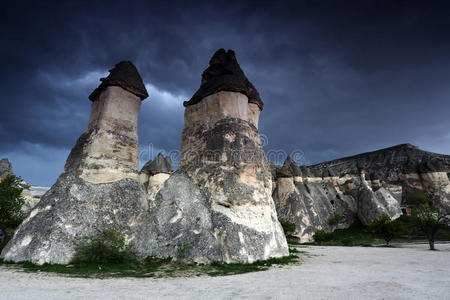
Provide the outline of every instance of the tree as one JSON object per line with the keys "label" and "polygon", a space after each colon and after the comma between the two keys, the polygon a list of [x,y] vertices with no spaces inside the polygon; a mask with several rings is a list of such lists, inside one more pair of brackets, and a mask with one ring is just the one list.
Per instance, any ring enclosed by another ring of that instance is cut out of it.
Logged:
{"label": "tree", "polygon": [[386,242],[386,246],[389,246],[390,241],[394,238],[400,236],[405,230],[405,226],[401,223],[391,219],[387,214],[383,214],[372,222],[369,227],[370,230],[379,235],[383,237]]}
{"label": "tree", "polygon": [[332,227],[333,231],[335,229],[345,221],[346,219],[344,216],[338,213],[334,213],[327,221],[327,224]]}
{"label": "tree", "polygon": [[412,216],[412,220],[414,225],[423,233],[424,233],[429,243],[430,250],[435,250],[435,239],[437,234],[441,229],[445,228],[450,225],[450,213],[445,211],[439,207],[435,206],[431,200],[425,196],[421,197],[423,198],[417,200],[417,206],[413,209]]}
{"label": "tree", "polygon": [[291,233],[295,232],[296,228],[296,223],[285,220],[280,218],[279,221],[282,226],[283,229],[286,236],[288,236],[290,232]]}
{"label": "tree", "polygon": [[24,203],[24,199],[22,195],[22,191],[29,188],[20,178],[13,175],[7,175],[0,183],[0,228],[19,225],[22,220],[24,216],[21,210],[22,206]]}

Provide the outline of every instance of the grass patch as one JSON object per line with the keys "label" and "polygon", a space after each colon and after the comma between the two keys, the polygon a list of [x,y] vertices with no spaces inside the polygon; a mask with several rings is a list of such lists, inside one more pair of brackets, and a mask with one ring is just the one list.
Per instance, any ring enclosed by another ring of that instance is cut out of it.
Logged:
{"label": "grass patch", "polygon": [[[65,276],[87,278],[119,278],[124,277],[147,278],[184,277],[203,276],[221,276],[241,274],[260,271],[264,271],[275,265],[284,265],[297,263],[299,258],[297,255],[291,254],[287,256],[279,258],[274,258],[249,264],[233,263],[223,263],[215,262],[210,265],[184,264],[180,264],[173,262],[170,258],[166,259],[149,258],[144,261],[133,263],[120,263],[116,264],[110,263],[82,263],[66,265],[54,264],[48,264],[38,265],[27,262],[17,263],[4,262],[0,259],[0,266],[17,269],[27,272],[47,272]],[[301,251],[296,252],[301,254]]]}
{"label": "grass patch", "polygon": [[[315,242],[303,243],[303,245],[314,245],[337,246],[359,246],[368,247],[379,244],[385,244],[385,241],[376,234],[372,232],[365,226],[359,223],[357,223],[346,229],[338,229],[331,233],[331,239],[320,243]],[[406,216],[401,216],[398,220],[398,222],[402,222],[405,226],[406,230],[402,235],[397,238],[392,239],[391,243],[418,242],[428,242],[425,236],[415,228],[410,217]],[[449,227],[438,232],[436,241],[450,241],[450,227]],[[291,240],[289,244],[293,244]]]}

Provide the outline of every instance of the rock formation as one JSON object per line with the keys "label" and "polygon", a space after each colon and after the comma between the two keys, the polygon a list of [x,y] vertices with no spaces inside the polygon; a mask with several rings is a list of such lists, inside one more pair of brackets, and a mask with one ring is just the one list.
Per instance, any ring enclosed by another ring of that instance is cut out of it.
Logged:
{"label": "rock formation", "polygon": [[432,198],[436,204],[448,209],[450,205],[449,201],[450,197],[450,191],[448,175],[450,171],[450,155],[438,154],[422,150],[417,147],[410,144],[399,145],[375,151],[335,160],[321,163],[309,167],[312,173],[318,173],[325,168],[331,169],[340,176],[347,174],[355,177],[359,172],[358,167],[363,167],[370,185],[377,183],[375,177],[382,181],[384,186],[393,194],[403,207],[409,206],[408,200],[413,193],[425,194]]}
{"label": "rock formation", "polygon": [[127,240],[132,239],[138,229],[137,215],[147,207],[146,195],[138,179],[138,153],[137,120],[141,102],[147,95],[143,82],[132,62],[120,62],[111,71],[107,78],[101,79],[102,83],[89,97],[93,102],[90,119],[86,130],[80,137],[68,157],[63,174],[57,180],[19,227],[11,241],[3,249],[0,257],[10,261],[30,261],[36,263],[68,263],[74,255],[74,243],[86,235],[93,234],[106,227],[113,228],[124,234]]}
{"label": "rock formation", "polygon": [[247,262],[288,255],[288,247],[281,227],[277,219],[277,215],[272,197],[272,179],[268,162],[262,148],[257,126],[260,112],[263,105],[256,90],[245,76],[236,60],[234,52],[221,49],[214,54],[210,62],[210,66],[203,72],[201,87],[190,100],[184,103],[186,107],[179,168],[166,182],[155,198],[154,208],[150,212],[149,218],[155,220],[155,226],[141,231],[146,236],[138,238],[140,251],[155,256],[170,256],[185,260],[205,263],[213,261],[236,262]]}
{"label": "rock formation", "polygon": [[294,221],[298,226],[298,230],[294,235],[304,241],[310,240],[312,233],[318,229],[332,229],[326,222],[335,212],[345,216],[346,220],[341,226],[350,226],[357,218],[364,224],[368,224],[381,214],[386,214],[394,218],[400,215],[400,207],[406,208],[409,206],[408,199],[414,193],[427,194],[436,204],[446,209],[450,209],[450,182],[448,176],[450,168],[450,156],[427,152],[409,144],[404,144],[388,148],[322,163],[306,167],[301,166],[303,186],[299,185],[300,179],[286,171],[289,164],[292,168],[292,161],[287,161],[284,166],[273,166],[275,177],[276,186],[273,197],[276,203],[280,217]]}
{"label": "rock formation", "polygon": [[149,208],[153,205],[156,195],[163,186],[166,180],[169,178],[173,171],[172,164],[170,157],[164,157],[162,153],[159,153],[155,159],[147,162],[143,167],[140,172],[140,181],[144,186],[144,188],[147,192],[147,197],[149,201]]}

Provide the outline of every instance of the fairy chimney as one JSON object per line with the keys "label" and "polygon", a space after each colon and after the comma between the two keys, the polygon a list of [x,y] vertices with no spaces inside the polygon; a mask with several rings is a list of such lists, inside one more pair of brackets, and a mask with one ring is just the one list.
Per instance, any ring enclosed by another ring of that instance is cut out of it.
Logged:
{"label": "fairy chimney", "polygon": [[91,94],[89,98],[92,102],[90,118],[85,132],[78,140],[65,165],[65,171],[78,171],[81,178],[92,183],[102,183],[118,181],[125,178],[138,179],[138,145],[137,122],[141,103],[148,95],[143,82],[135,66],[130,61],[121,61],[111,70],[109,76],[101,79],[101,84]]}

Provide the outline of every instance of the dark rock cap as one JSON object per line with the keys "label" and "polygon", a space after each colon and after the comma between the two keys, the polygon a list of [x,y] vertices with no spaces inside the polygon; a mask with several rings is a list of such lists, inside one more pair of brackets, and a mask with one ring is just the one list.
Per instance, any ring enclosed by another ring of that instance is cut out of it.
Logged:
{"label": "dark rock cap", "polygon": [[115,65],[113,69],[109,70],[110,74],[105,78],[100,78],[101,84],[90,94],[89,99],[95,102],[106,87],[111,86],[119,86],[128,91],[139,97],[143,100],[148,97],[147,91],[141,77],[138,72],[135,66],[129,61],[122,61]]}
{"label": "dark rock cap", "polygon": [[283,165],[280,169],[277,170],[277,177],[293,177],[302,176],[302,172],[299,166],[294,162],[290,156],[288,156],[285,161]]}
{"label": "dark rock cap", "polygon": [[289,156],[288,156],[285,163],[287,163],[291,169],[292,173],[295,177],[302,176],[302,172],[300,168],[294,160]]}
{"label": "dark rock cap", "polygon": [[140,171],[148,174],[153,175],[160,173],[164,173],[171,174],[173,170],[171,160],[169,156],[165,157],[162,155],[161,151],[153,161],[151,160],[146,163]]}
{"label": "dark rock cap", "polygon": [[447,171],[447,169],[443,161],[442,161],[438,159],[432,159],[434,158],[428,156],[424,156],[419,166],[419,173],[432,172]]}
{"label": "dark rock cap", "polygon": [[263,107],[263,103],[258,92],[251,82],[247,78],[238,63],[233,50],[224,51],[226,49],[221,48],[214,54],[209,63],[209,67],[202,73],[202,77],[201,86],[189,101],[185,101],[182,105],[187,106],[199,103],[203,98],[218,92],[223,91],[239,92],[245,94],[248,98],[248,102],[256,104],[262,111]]}

